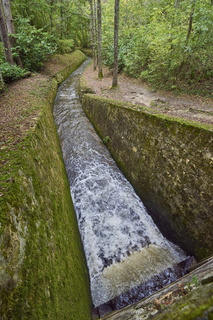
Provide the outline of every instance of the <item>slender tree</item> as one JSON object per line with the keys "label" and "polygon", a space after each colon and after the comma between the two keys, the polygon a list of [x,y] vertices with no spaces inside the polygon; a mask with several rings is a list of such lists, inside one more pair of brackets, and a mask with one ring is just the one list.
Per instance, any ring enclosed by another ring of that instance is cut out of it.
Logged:
{"label": "slender tree", "polygon": [[64,21],[64,13],[63,0],[61,0],[60,7],[60,38],[63,39],[63,35],[64,27],[63,29]]}
{"label": "slender tree", "polygon": [[13,64],[14,64],[14,61],[12,55],[11,46],[10,42],[9,37],[7,26],[5,21],[3,5],[2,0],[0,0],[0,31],[3,44],[4,48],[5,58],[8,63]]}
{"label": "slender tree", "polygon": [[102,20],[101,7],[101,0],[97,0],[97,13],[98,31],[98,64],[98,77],[101,78],[103,77],[102,64],[102,23],[101,18]]}
{"label": "slender tree", "polygon": [[114,13],[114,61],[113,76],[112,87],[116,87],[117,86],[118,70],[118,39],[119,21],[119,4],[120,0],[115,0]]}
{"label": "slender tree", "polygon": [[94,30],[95,46],[95,70],[97,67],[97,54],[98,56],[97,51],[97,36],[98,38],[97,33],[97,14],[96,16],[97,8],[97,2],[96,0],[92,0],[94,1]]}
{"label": "slender tree", "polygon": [[[12,36],[15,34],[15,30],[13,20],[10,3],[10,0],[2,0],[3,9],[4,9],[5,22],[7,27],[10,44],[11,48],[15,47],[15,42],[16,42],[14,37]],[[22,62],[18,52],[16,52],[16,58],[14,59],[16,63],[20,66],[22,66]]]}
{"label": "slender tree", "polygon": [[2,0],[3,7],[4,9],[5,19],[9,35],[10,34],[14,34],[15,32],[13,21],[12,15],[11,11],[10,2],[9,0]]}
{"label": "slender tree", "polygon": [[54,27],[53,20],[54,6],[54,0],[49,0],[50,11],[49,15],[50,21],[50,27],[52,33],[53,31],[53,25]]}
{"label": "slender tree", "polygon": [[192,31],[193,20],[195,7],[196,3],[196,0],[193,0],[192,2],[192,6],[189,18],[188,30],[187,33],[186,42],[186,46],[188,46],[189,39]]}
{"label": "slender tree", "polygon": [[91,17],[91,30],[92,42],[93,58],[93,68],[95,71],[97,66],[96,53],[96,29],[95,8],[95,1],[91,0],[89,0],[90,5]]}

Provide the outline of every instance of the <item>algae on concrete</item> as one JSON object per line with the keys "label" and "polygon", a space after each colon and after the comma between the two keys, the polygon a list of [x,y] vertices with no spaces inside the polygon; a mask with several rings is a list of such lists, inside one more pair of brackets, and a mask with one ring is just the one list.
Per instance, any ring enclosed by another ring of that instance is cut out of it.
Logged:
{"label": "algae on concrete", "polygon": [[56,75],[44,90],[45,99],[38,99],[40,112],[34,128],[29,131],[23,141],[19,143],[17,149],[10,154],[14,156],[11,161],[12,165],[11,173],[12,179],[10,187],[1,200],[1,230],[0,243],[1,251],[0,258],[1,262],[0,277],[0,318],[6,320],[53,319],[87,320],[91,319],[91,303],[88,272],[79,233],[75,214],[70,194],[69,186],[52,113],[52,106],[59,83],[63,80],[87,58],[82,52],[78,51],[70,55],[69,64],[66,69]]}
{"label": "algae on concrete", "polygon": [[133,306],[127,307],[123,309],[108,315],[102,318],[102,320],[150,320],[148,319],[159,320],[213,320],[213,283],[200,287],[181,297],[176,301],[171,302],[168,306],[159,307],[159,312],[154,306],[155,304],[152,300],[152,303],[146,304],[146,300],[141,301]]}
{"label": "algae on concrete", "polygon": [[213,159],[213,135],[212,126],[191,122],[176,118],[154,114],[147,108],[137,109],[128,104],[97,96],[93,94],[85,94],[83,98],[83,109],[93,124],[102,139],[107,139],[107,146],[113,157],[142,200],[158,226],[169,239],[178,244],[190,254],[200,260],[212,254],[213,243],[212,232],[213,218],[212,213],[213,197],[212,171]]}

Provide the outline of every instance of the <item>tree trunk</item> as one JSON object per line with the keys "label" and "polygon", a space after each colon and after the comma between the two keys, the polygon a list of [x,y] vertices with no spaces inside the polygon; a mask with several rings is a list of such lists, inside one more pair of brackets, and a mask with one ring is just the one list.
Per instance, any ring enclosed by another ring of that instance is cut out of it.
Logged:
{"label": "tree trunk", "polygon": [[97,45],[98,40],[97,37],[98,39],[97,23],[97,4],[96,0],[92,0],[94,1],[94,29],[95,45],[95,59],[96,69],[97,67],[97,62],[98,64],[97,58],[98,60]]}
{"label": "tree trunk", "polygon": [[50,5],[50,26],[51,32],[53,35],[53,10],[54,0],[50,0],[49,7]]}
{"label": "tree trunk", "polygon": [[4,48],[5,58],[8,63],[13,64],[15,64],[14,63],[11,50],[11,46],[10,44],[8,32],[6,23],[5,22],[4,13],[3,9],[2,0],[0,0],[0,31],[3,44]]}
{"label": "tree trunk", "polygon": [[[8,34],[11,48],[14,47],[15,47],[15,42],[16,42],[14,37],[12,36],[15,34],[15,30],[13,20],[11,11],[10,0],[2,0],[3,7],[4,11],[5,18],[5,22],[7,26]],[[18,65],[22,67],[22,63],[21,59],[19,55],[19,52],[17,52],[17,56],[16,56],[15,60]]]}
{"label": "tree trunk", "polygon": [[114,61],[113,76],[112,87],[116,87],[117,86],[118,68],[118,39],[119,21],[119,1],[121,0],[115,0],[114,17]]}
{"label": "tree trunk", "polygon": [[101,0],[97,0],[97,11],[98,29],[98,78],[102,78],[103,77],[102,64],[102,29],[101,12]]}
{"label": "tree trunk", "polygon": [[96,70],[97,63],[96,58],[96,36],[95,19],[95,2],[94,4],[93,0],[89,0],[90,4],[91,16],[91,30],[92,42],[93,58],[93,69]]}
{"label": "tree trunk", "polygon": [[63,25],[64,21],[63,21],[64,19],[63,0],[61,0],[60,5],[60,39],[63,39]]}
{"label": "tree trunk", "polygon": [[193,0],[192,5],[191,14],[190,12],[189,22],[187,35],[186,40],[186,46],[188,46],[189,39],[191,34],[193,21],[194,12],[195,8],[196,0]]}
{"label": "tree trunk", "polygon": [[8,0],[2,0],[3,7],[4,9],[5,19],[7,27],[8,33],[10,34],[14,34],[15,32],[14,27],[13,20],[11,12],[10,1]]}

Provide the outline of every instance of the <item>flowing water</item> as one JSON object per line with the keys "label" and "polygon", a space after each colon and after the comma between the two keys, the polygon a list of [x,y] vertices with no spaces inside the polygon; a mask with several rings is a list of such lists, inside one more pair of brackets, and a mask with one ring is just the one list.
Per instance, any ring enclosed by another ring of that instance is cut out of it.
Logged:
{"label": "flowing water", "polygon": [[86,62],[75,71],[60,87],[55,101],[54,114],[62,149],[65,164],[70,184],[71,193],[77,217],[90,275],[92,299],[95,307],[99,306],[133,288],[186,258],[185,254],[177,247],[165,239],[147,212],[143,204],[134,191],[132,187],[121,173],[105,146],[96,133],[92,125],[83,112],[78,94],[79,78],[88,62]]}

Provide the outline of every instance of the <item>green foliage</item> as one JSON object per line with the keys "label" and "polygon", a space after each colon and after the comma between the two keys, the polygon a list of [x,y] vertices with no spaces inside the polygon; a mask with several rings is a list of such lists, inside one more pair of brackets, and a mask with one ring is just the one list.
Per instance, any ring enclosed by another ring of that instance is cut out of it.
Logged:
{"label": "green foliage", "polygon": [[47,31],[50,22],[49,20],[49,16],[51,9],[49,1],[45,0],[35,0],[37,1],[30,0],[32,1],[26,0],[12,0],[11,3],[13,14],[15,18],[19,16],[30,20],[30,24],[35,26],[37,29],[47,26],[46,29]]}
{"label": "green foliage", "polygon": [[81,3],[81,0],[78,4],[78,2],[73,3],[72,8],[70,8],[70,11],[68,21],[66,34],[66,38],[72,38],[74,41],[75,46],[87,48],[89,46],[90,32],[90,20],[89,3]]}
{"label": "green foliage", "polygon": [[[198,1],[186,1],[158,0],[148,1],[135,0],[131,1],[124,1],[121,5],[120,9],[119,52],[119,68],[124,70],[129,75],[142,78],[152,83],[157,86],[162,86],[168,88],[173,88],[181,83],[181,82],[190,86],[197,85],[203,81],[209,80],[213,75],[213,62],[212,58],[213,52],[213,8],[210,0]],[[111,67],[113,63],[113,1],[109,0],[103,6],[103,46],[105,63]],[[192,19],[190,28],[190,18]]]}
{"label": "green foliage", "polygon": [[63,54],[70,53],[74,50],[75,46],[74,45],[74,41],[72,39],[69,39],[65,40],[58,40],[57,43],[57,51],[59,54]]}
{"label": "green foliage", "polygon": [[29,6],[29,0],[13,0],[11,3],[13,9],[14,17],[18,17],[21,16],[22,18],[29,19],[30,25],[34,26],[38,29],[42,29],[48,32],[54,36],[59,39],[73,39],[76,46],[88,46],[89,42],[89,2],[84,0],[77,0],[73,1],[67,0],[41,0],[31,1]]}
{"label": "green foliage", "polygon": [[51,55],[56,52],[56,40],[49,33],[45,32],[41,29],[37,29],[29,24],[29,20],[27,19],[19,18],[17,25],[17,31],[15,35],[16,42],[16,46],[14,52],[19,52],[23,65],[26,69],[36,71],[40,69],[43,65],[43,62]]}
{"label": "green foliage", "polygon": [[[213,23],[213,6],[210,0],[197,1],[159,0],[148,1],[144,0],[124,0],[120,4],[119,51],[119,71],[123,70],[129,75],[142,78],[152,83],[156,86],[162,86],[168,88],[175,88],[182,84],[198,88],[200,84],[211,80],[213,73]],[[70,1],[66,0],[44,0],[30,1],[30,6],[28,0],[13,0],[11,3],[16,24],[17,37],[17,45],[25,67],[31,70],[38,70],[42,65],[42,61],[55,50],[55,43],[50,34],[61,40],[57,43],[59,52],[71,52],[73,43],[68,44],[66,39],[74,39],[74,46],[87,47],[91,44],[89,23],[90,17],[89,1],[81,0]],[[104,63],[112,67],[113,63],[114,9],[114,0],[102,1],[102,42]],[[0,62],[2,56],[0,48]]]}
{"label": "green foliage", "polygon": [[105,136],[103,139],[104,144],[108,144],[106,143],[110,141],[110,137],[109,136]]}
{"label": "green foliage", "polygon": [[0,72],[2,76],[5,83],[8,83],[12,81],[17,80],[25,76],[26,74],[26,70],[16,65],[10,65],[9,63],[5,62],[0,65]]}

